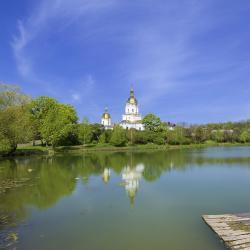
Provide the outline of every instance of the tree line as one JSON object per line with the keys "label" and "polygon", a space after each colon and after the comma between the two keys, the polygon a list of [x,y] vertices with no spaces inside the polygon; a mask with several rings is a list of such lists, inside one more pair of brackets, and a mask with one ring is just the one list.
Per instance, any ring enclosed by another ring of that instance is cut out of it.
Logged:
{"label": "tree line", "polygon": [[0,154],[11,154],[17,149],[17,145],[34,141],[40,140],[42,145],[55,147],[59,146],[78,145],[107,145],[120,146],[144,144],[171,145],[182,145],[213,142],[222,143],[230,142],[231,143],[246,143],[250,142],[250,120],[239,122],[216,123],[212,124],[194,125],[188,127],[182,126],[178,126],[170,127],[169,123],[162,121],[159,117],[154,114],[147,114],[142,121],[145,127],[145,131],[138,131],[133,129],[125,130],[118,125],[114,126],[113,130],[105,130],[101,124],[95,123],[90,123],[86,117],[80,122],[75,108],[70,105],[61,103],[52,97],[43,96],[33,99],[21,91],[19,87],[5,84],[0,84]]}

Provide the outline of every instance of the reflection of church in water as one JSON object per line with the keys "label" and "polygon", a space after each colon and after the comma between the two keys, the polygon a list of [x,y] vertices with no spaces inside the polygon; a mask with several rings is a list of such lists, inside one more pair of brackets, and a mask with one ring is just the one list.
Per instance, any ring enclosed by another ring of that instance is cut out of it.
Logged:
{"label": "reflection of church in water", "polygon": [[[133,168],[132,161],[132,155],[131,158],[131,163],[123,168],[121,172],[122,185],[123,185],[130,200],[130,204],[133,206],[134,205],[135,197],[139,187],[139,182],[142,177],[142,175],[144,170],[144,166],[143,164],[139,164],[134,167]],[[103,172],[102,178],[105,183],[108,183],[110,178],[111,172],[110,168],[105,168]]]}
{"label": "reflection of church in water", "polygon": [[133,168],[129,166],[124,167],[124,168],[122,172],[122,181],[123,179],[125,189],[130,199],[130,202],[132,206],[134,203],[135,197],[139,187],[139,180],[141,179],[143,171],[144,171],[144,166],[143,164],[139,164],[134,168]]}

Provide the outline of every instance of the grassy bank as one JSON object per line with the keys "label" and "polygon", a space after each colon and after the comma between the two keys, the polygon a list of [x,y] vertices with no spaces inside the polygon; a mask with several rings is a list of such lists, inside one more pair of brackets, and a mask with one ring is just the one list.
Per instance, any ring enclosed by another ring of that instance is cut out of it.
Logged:
{"label": "grassy bank", "polygon": [[210,147],[216,147],[221,146],[221,147],[244,146],[250,146],[250,143],[220,143],[209,142],[201,144],[177,145],[161,145],[151,144],[139,145],[135,145],[120,147],[116,147],[109,144],[94,144],[83,146],[84,145],[70,146],[62,146],[52,149],[52,147],[34,146],[29,145],[25,146],[26,145],[19,146],[17,150],[11,155],[8,157],[19,156],[42,155],[50,155],[64,153],[71,153],[94,152],[108,151],[113,152],[134,151],[157,150],[170,150],[203,148]]}
{"label": "grassy bank", "polygon": [[121,147],[116,147],[108,144],[81,146],[83,145],[75,146],[65,146],[59,147],[54,150],[55,153],[72,152],[77,152],[75,153],[84,152],[88,152],[109,151],[134,151],[155,150],[163,150],[184,149],[193,149],[197,148],[216,147],[220,146],[222,147],[243,146],[250,146],[250,144],[242,143],[215,143],[207,142],[209,143],[200,144],[178,145],[158,145],[154,144],[138,145],[127,146]]}

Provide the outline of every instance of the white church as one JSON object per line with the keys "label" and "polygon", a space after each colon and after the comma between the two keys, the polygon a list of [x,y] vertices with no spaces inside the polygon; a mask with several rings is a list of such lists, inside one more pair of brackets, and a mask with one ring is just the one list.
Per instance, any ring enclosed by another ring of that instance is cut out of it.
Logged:
{"label": "white church", "polygon": [[[118,124],[125,129],[129,129],[133,128],[137,130],[144,130],[144,126],[142,123],[142,117],[139,113],[138,102],[134,94],[134,90],[131,88],[129,97],[127,100],[125,107],[125,112],[122,117],[122,121]],[[106,107],[105,111],[102,116],[101,123],[105,128],[106,129],[112,129],[113,125],[112,127],[111,117]]]}

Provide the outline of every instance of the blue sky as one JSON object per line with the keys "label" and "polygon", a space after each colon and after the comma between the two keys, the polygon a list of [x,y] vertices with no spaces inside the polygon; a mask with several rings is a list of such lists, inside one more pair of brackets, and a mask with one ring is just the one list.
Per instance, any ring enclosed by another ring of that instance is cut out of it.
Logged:
{"label": "blue sky", "polygon": [[33,96],[48,95],[56,98],[60,101],[74,105],[80,118],[87,116],[93,122],[99,121],[105,106],[108,107],[114,121],[120,121],[131,84],[134,88],[139,102],[141,113],[145,115],[150,112],[156,113],[164,120],[175,122],[202,123],[246,119],[250,117],[250,0],[237,1],[231,0],[84,0],[21,0],[1,0],[0,5],[0,82],[20,85],[25,92]]}

